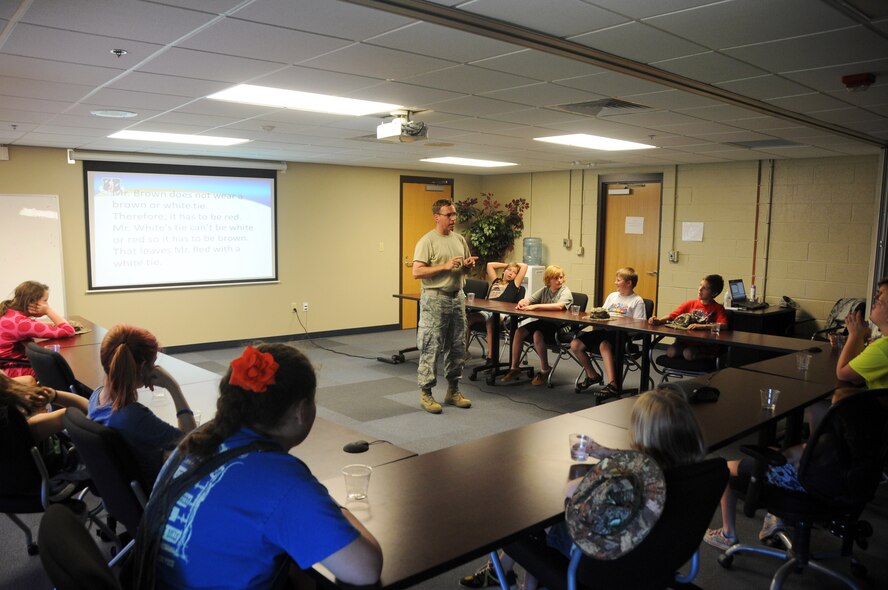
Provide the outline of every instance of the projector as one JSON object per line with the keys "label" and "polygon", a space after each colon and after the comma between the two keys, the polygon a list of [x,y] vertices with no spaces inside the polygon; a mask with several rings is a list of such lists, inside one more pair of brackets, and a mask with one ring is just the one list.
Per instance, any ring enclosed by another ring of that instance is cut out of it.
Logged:
{"label": "projector", "polygon": [[384,141],[410,143],[408,142],[424,141],[428,139],[428,129],[424,122],[416,121],[409,121],[405,118],[401,117],[397,117],[390,122],[380,124],[377,128],[377,139]]}

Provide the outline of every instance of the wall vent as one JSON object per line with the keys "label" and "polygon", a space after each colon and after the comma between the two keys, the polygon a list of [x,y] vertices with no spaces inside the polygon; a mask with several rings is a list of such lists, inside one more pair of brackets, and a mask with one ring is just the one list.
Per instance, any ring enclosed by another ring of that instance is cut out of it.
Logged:
{"label": "wall vent", "polygon": [[630,114],[650,110],[650,107],[614,98],[607,98],[599,100],[551,106],[549,108],[561,111],[592,117],[605,117],[623,114]]}

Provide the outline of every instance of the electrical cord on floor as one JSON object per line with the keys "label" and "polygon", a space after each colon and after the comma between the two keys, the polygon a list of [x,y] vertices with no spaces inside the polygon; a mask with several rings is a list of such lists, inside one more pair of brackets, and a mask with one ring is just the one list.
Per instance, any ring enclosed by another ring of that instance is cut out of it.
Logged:
{"label": "electrical cord on floor", "polygon": [[543,407],[535,403],[515,399],[507,395],[506,394],[476,386],[479,391],[490,394],[502,397],[514,403],[532,406],[542,411],[553,413],[559,415],[566,413],[561,411]]}
{"label": "electrical cord on floor", "polygon": [[298,313],[296,315],[297,320],[302,328],[308,342],[315,347],[332,353],[348,357],[369,360],[377,360],[376,357],[372,357],[352,354],[332,349],[319,344],[313,340],[305,324],[303,324],[302,320]]}

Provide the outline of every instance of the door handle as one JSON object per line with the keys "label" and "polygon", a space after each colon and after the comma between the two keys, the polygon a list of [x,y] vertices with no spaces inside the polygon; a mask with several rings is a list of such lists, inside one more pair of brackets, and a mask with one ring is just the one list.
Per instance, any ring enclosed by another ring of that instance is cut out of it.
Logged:
{"label": "door handle", "polygon": [[413,266],[413,262],[411,261],[405,261],[404,264],[407,267],[411,267]]}
{"label": "door handle", "polygon": [[658,271],[647,271],[647,273],[646,274],[650,276],[658,276]]}

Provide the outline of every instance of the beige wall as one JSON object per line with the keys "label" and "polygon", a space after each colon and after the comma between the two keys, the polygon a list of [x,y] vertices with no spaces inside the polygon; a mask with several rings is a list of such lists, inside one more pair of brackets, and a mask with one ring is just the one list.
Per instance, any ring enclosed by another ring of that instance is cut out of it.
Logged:
{"label": "beige wall", "polygon": [[[724,278],[743,278],[749,290],[755,272],[759,296],[776,305],[785,293],[802,305],[798,319],[812,317],[822,322],[838,297],[865,296],[872,262],[871,247],[877,198],[877,157],[840,158],[773,161],[773,190],[771,189],[771,161],[759,161],[638,168],[631,172],[663,174],[663,184],[658,312],[666,313],[682,302],[695,297],[699,278],[710,273],[722,274]],[[543,238],[545,263],[564,266],[571,289],[594,294],[599,175],[630,174],[626,168],[586,170],[583,176],[575,170],[570,208],[568,172],[487,176],[482,181],[483,190],[493,192],[501,200],[524,196],[532,202],[525,235]],[[681,222],[705,222],[703,242],[684,242],[681,238]],[[669,263],[666,254],[671,248],[680,251],[679,263]],[[574,243],[571,249],[562,248],[562,239],[568,236],[568,226]],[[522,246],[518,243],[513,258],[520,259]],[[580,200],[580,181],[585,183],[585,197]],[[584,246],[584,255],[578,255],[578,246]]]}
{"label": "beige wall", "polygon": [[[414,171],[291,163],[278,177],[279,284],[87,294],[82,165],[67,165],[64,150],[12,147],[9,161],[0,161],[0,193],[56,194],[60,197],[68,311],[107,326],[124,321],[150,328],[166,346],[257,338],[298,333],[302,330],[290,308],[291,302],[309,301],[308,330],[315,332],[397,324],[399,307],[391,296],[399,285],[400,175],[426,176]],[[632,172],[664,174],[659,305],[660,314],[695,295],[700,276],[713,272],[751,282],[757,193],[759,228],[756,269],[759,288],[774,303],[785,293],[802,303],[802,312],[822,320],[839,296],[866,296],[877,193],[877,160],[874,156],[829,159],[779,160],[774,163],[773,208],[769,237],[767,223],[771,197],[770,164],[763,162],[761,189],[758,184],[758,161],[640,168]],[[530,202],[524,235],[543,238],[545,262],[563,265],[572,289],[594,294],[598,175],[628,173],[624,169],[575,171],[572,183],[568,172],[482,176],[441,174],[454,179],[457,200],[492,191],[500,202],[523,196]],[[680,232],[682,221],[705,221],[704,242],[682,242]],[[674,247],[681,253],[678,264],[668,263],[665,252]],[[522,259],[520,239],[509,259]],[[572,248],[564,249],[561,241],[570,233]]]}
{"label": "beige wall", "polygon": [[[11,147],[9,161],[0,161],[0,193],[59,194],[65,267],[67,313],[84,316],[106,326],[125,321],[151,329],[165,346],[269,337],[303,332],[289,306],[293,302],[309,301],[308,330],[315,332],[398,324],[398,305],[391,295],[399,290],[400,206],[400,175],[454,177],[456,195],[474,195],[480,191],[479,178],[471,175],[433,175],[410,171],[290,163],[287,173],[278,173],[278,216],[279,284],[102,293],[87,293],[83,182],[81,164],[67,165],[65,150]],[[34,269],[34,279],[39,279],[39,269]],[[384,244],[384,252],[379,252],[379,242]]]}

